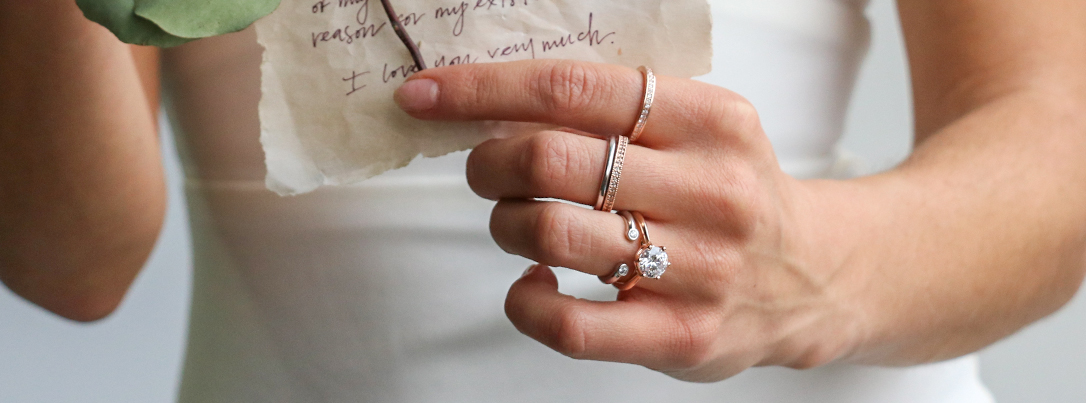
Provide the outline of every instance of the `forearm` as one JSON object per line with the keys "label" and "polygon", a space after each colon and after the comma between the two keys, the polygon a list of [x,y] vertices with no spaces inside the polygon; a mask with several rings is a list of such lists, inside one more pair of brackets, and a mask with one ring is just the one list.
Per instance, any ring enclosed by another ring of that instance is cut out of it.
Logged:
{"label": "forearm", "polygon": [[68,317],[86,320],[98,318],[114,308],[146,258],[157,236],[164,210],[164,189],[151,103],[143,91],[130,50],[104,29],[86,21],[71,1],[2,1],[0,7],[0,88],[5,88],[0,103],[0,225],[0,278],[15,292],[40,305]]}
{"label": "forearm", "polygon": [[927,138],[900,168],[881,175],[844,182],[815,182],[806,187],[819,196],[812,212],[817,221],[810,236],[818,250],[827,251],[820,258],[845,285],[843,294],[856,309],[864,330],[848,358],[862,363],[907,364],[950,358],[979,349],[1054,311],[1072,296],[1080,284],[1086,262],[1086,157],[1086,103],[1082,98],[1054,91],[1030,90],[1006,94],[970,111]]}

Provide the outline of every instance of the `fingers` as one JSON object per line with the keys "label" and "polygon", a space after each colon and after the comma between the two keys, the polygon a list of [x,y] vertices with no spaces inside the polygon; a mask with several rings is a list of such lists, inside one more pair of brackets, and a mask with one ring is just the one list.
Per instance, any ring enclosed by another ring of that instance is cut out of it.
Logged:
{"label": "fingers", "polygon": [[[554,267],[563,267],[598,276],[610,274],[619,263],[626,263],[634,270],[640,243],[625,237],[627,229],[625,221],[620,215],[595,211],[565,203],[508,199],[499,201],[492,213],[490,231],[496,243],[505,251]],[[682,239],[669,225],[656,221],[649,221],[648,228],[654,245],[666,247],[672,265],[678,269],[673,275],[670,271],[661,279],[642,279],[636,287],[657,292],[681,291],[692,295],[702,295],[707,278],[689,265],[695,261],[685,246],[691,241]]]}
{"label": "fingers", "polygon": [[[559,131],[548,131],[526,136],[491,140],[478,145],[468,158],[467,173],[468,183],[476,193],[483,197],[494,200],[506,198],[556,198],[591,206],[595,204],[598,196],[608,149],[607,141]],[[676,196],[688,191],[678,187],[674,179],[683,173],[680,159],[663,152],[637,146],[631,146],[627,148],[616,200],[616,208],[643,211],[658,211],[673,204]],[[656,195],[667,195],[669,200],[664,200]]]}
{"label": "fingers", "polygon": [[[618,66],[581,62],[549,60],[532,60],[519,62],[461,65],[425,70],[414,75],[396,92],[395,98],[400,107],[416,118],[438,120],[493,120],[550,123],[604,136],[629,134],[637,120],[644,94],[643,76],[636,70]],[[688,133],[704,133],[704,120],[715,117],[697,115],[725,93],[714,87],[692,81],[660,77],[651,116],[639,143],[651,146],[685,141]]]}
{"label": "fingers", "polygon": [[620,263],[631,263],[639,245],[636,241],[630,241],[625,236],[626,222],[620,215],[595,211],[563,203],[520,200],[503,200],[495,206],[491,219],[491,232],[497,244],[504,250],[550,266],[564,267],[596,275],[607,275]]}
{"label": "fingers", "polygon": [[705,326],[692,326],[681,316],[667,309],[658,301],[651,298],[628,298],[614,302],[587,301],[560,294],[555,276],[546,266],[534,266],[510,287],[505,306],[507,316],[518,330],[557,351],[572,358],[633,363],[657,369],[690,368],[708,360],[712,338],[709,332],[698,331]]}

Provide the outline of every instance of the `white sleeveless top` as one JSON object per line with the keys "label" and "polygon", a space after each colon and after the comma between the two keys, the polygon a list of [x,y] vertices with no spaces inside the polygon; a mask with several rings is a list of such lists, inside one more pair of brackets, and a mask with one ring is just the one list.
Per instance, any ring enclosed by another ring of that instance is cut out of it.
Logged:
{"label": "white sleeveless top", "polygon": [[[184,64],[183,68],[167,66],[171,95],[168,100],[186,165],[195,267],[190,333],[180,399],[184,403],[351,402],[780,402],[979,403],[992,401],[979,379],[975,357],[910,368],[887,368],[834,365],[803,371],[780,368],[754,368],[728,380],[711,384],[685,383],[635,365],[570,360],[517,332],[502,313],[506,289],[531,262],[502,252],[487,233],[491,203],[472,194],[464,179],[465,152],[421,162],[352,187],[326,188],[304,196],[281,198],[263,189],[257,118],[259,50],[251,31],[193,43],[167,54],[166,63]],[[701,79],[735,90],[755,103],[785,171],[802,178],[833,175],[836,143],[842,131],[849,94],[868,41],[868,25],[863,13],[864,0],[713,0],[715,71]],[[558,269],[563,292],[598,299],[613,298],[614,293],[591,276]],[[239,67],[217,69],[212,56],[243,58]]]}

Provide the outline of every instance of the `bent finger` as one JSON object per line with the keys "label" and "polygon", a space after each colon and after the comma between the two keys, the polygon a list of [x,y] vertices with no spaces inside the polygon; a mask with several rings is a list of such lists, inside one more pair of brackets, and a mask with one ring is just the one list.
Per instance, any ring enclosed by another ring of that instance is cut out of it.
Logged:
{"label": "bent finger", "polygon": [[526,335],[569,357],[580,359],[632,363],[660,370],[691,368],[708,360],[710,356],[711,337],[707,334],[695,333],[694,327],[682,324],[683,319],[660,305],[661,301],[651,298],[633,298],[612,302],[604,302],[583,300],[559,293],[557,280],[549,268],[537,264],[511,286],[505,304],[506,314],[517,329]]}
{"label": "bent finger", "polygon": [[549,266],[564,267],[594,275],[609,275],[619,263],[631,264],[639,246],[636,238],[632,240],[626,237],[626,220],[619,215],[591,210],[563,203],[510,199],[500,201],[495,207],[491,216],[490,229],[495,242],[506,252],[522,256]]}

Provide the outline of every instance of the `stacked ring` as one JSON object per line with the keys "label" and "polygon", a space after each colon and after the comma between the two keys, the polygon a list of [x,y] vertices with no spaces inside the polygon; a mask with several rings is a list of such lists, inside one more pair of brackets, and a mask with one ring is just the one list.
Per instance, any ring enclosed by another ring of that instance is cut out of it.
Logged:
{"label": "stacked ring", "polygon": [[609,138],[608,163],[606,168],[595,208],[600,211],[611,212],[615,203],[618,188],[620,181],[626,153],[629,143],[629,138],[625,136],[618,136]]}
{"label": "stacked ring", "polygon": [[640,234],[640,247],[635,256],[637,270],[633,270],[623,278],[610,283],[620,290],[625,291],[633,288],[643,278],[659,279],[665,272],[670,265],[669,258],[666,251],[666,247],[657,246],[652,243],[647,230],[647,225],[642,214],[635,212],[624,212],[623,215],[630,214],[636,223]]}
{"label": "stacked ring", "polygon": [[653,103],[655,97],[656,83],[656,78],[652,70],[646,66],[641,66],[638,70],[642,72],[644,77],[644,94],[639,113],[634,129],[629,136],[631,142],[636,142],[641,135],[646,125]]}
{"label": "stacked ring", "polygon": [[[625,238],[629,241],[638,241],[640,238],[640,231],[633,215],[627,211],[623,211],[619,213],[626,221],[626,229]],[[598,276],[599,280],[605,284],[611,285],[629,274],[629,266],[625,263],[619,263],[610,274]]]}
{"label": "stacked ring", "polygon": [[637,140],[641,135],[647,123],[655,97],[656,79],[651,69],[642,65],[639,69],[644,75],[644,94],[637,120],[634,128],[629,136],[616,136],[609,138],[608,154],[594,209],[601,211],[611,212],[614,206],[623,167],[626,151],[630,143]]}
{"label": "stacked ring", "polygon": [[[639,212],[621,211],[618,213],[625,218],[627,226],[626,237],[629,241],[640,241],[640,247],[634,258],[636,270],[631,270],[627,263],[618,263],[610,274],[598,276],[601,282],[612,285],[623,291],[631,289],[644,277],[656,279],[661,277],[670,264],[665,248],[656,246],[651,243],[644,218]],[[655,96],[656,78],[652,70],[644,65],[638,68],[644,78],[644,95],[635,125],[629,136],[613,136],[608,139],[608,147],[607,158],[594,209],[609,212],[613,210],[627,149],[630,143],[637,140],[645,129],[652,107]]]}

